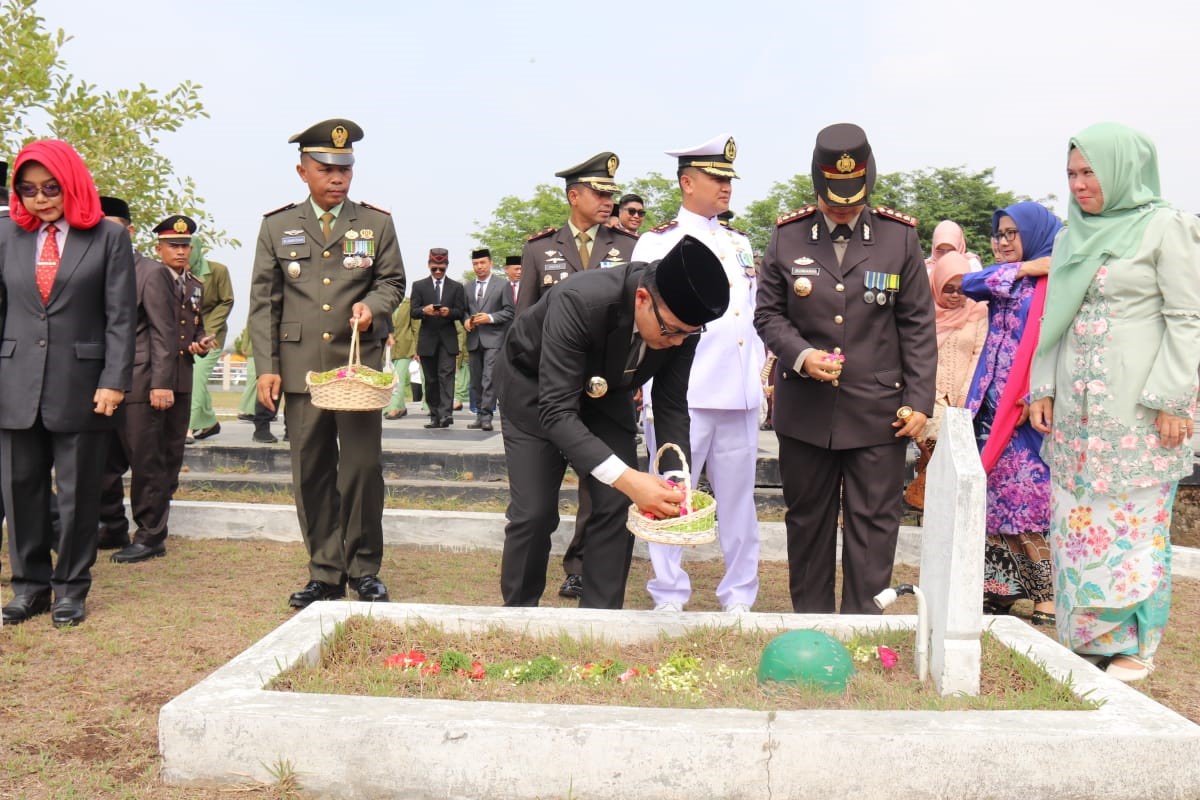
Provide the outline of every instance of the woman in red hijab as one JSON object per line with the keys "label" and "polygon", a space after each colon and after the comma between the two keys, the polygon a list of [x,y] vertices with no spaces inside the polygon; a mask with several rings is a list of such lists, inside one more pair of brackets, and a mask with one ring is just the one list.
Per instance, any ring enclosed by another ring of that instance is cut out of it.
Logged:
{"label": "woman in red hijab", "polygon": [[[136,305],[132,247],[126,230],[103,220],[98,194],[84,162],[67,142],[41,139],[23,147],[12,166],[11,221],[0,221],[0,329],[0,481],[8,517],[14,599],[3,607],[3,622],[13,625],[50,610],[55,625],[72,625],[83,621],[96,549],[100,479],[105,453],[105,435],[131,381]],[[52,473],[57,487],[58,525],[52,527],[50,514]]]}

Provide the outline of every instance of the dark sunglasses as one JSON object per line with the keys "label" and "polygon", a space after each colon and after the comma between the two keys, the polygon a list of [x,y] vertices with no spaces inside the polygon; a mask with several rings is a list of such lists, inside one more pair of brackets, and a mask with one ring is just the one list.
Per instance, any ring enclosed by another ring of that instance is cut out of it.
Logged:
{"label": "dark sunglasses", "polygon": [[644,208],[637,208],[627,207],[621,211],[631,215],[640,216],[644,217],[646,212]]}
{"label": "dark sunglasses", "polygon": [[18,195],[27,198],[34,198],[40,193],[47,198],[51,198],[59,196],[62,192],[62,187],[56,183],[48,183],[41,186],[36,186],[30,183],[19,183],[14,187]]}
{"label": "dark sunglasses", "polygon": [[430,272],[444,273],[447,269],[444,267],[430,267]]}
{"label": "dark sunglasses", "polygon": [[947,286],[942,289],[942,295],[965,295],[965,293],[961,287],[955,286]]}
{"label": "dark sunglasses", "polygon": [[702,324],[699,328],[692,330],[674,330],[667,327],[660,313],[653,293],[649,293],[652,305],[652,309],[659,325],[660,329],[660,334],[664,337],[685,337],[696,336],[706,332],[706,326]]}

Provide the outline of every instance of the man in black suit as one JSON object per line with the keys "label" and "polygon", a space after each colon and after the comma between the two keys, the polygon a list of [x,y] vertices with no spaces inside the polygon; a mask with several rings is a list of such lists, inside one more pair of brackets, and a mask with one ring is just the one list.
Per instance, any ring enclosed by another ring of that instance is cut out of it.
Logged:
{"label": "man in black suit", "polygon": [[510,285],[505,278],[494,276],[490,251],[485,248],[472,251],[472,265],[476,278],[466,289],[468,316],[464,324],[467,334],[466,339],[470,362],[471,393],[477,400],[477,418],[467,428],[492,431],[496,402],[494,379],[494,369],[507,327],[516,312]]}
{"label": "man in black suit", "polygon": [[[2,609],[5,623],[20,623],[50,609],[55,625],[74,625],[84,620],[96,549],[100,484],[106,434],[115,425],[112,416],[130,385],[134,349],[135,293],[131,240],[125,230],[104,221],[94,184],[81,159],[65,141],[45,140],[27,144],[15,160],[16,186],[23,203],[12,221],[0,222],[0,307],[4,308],[0,353],[0,461],[3,467],[3,490],[10,529],[13,600]],[[59,526],[51,526],[51,470],[57,489]]]}
{"label": "man in black suit", "polygon": [[172,214],[153,229],[157,235],[156,252],[160,260],[140,259],[136,267],[137,307],[136,351],[131,390],[127,396],[114,437],[110,437],[101,506],[101,521],[107,534],[127,539],[128,526],[123,505],[122,477],[127,468],[132,470],[130,503],[137,528],[133,540],[110,557],[115,563],[135,563],[165,555],[170,503],[178,484],[189,420],[194,356],[206,354],[217,341],[204,331],[201,313],[202,283],[187,271],[196,222],[185,216]]}
{"label": "man in black suit", "polygon": [[431,277],[414,282],[411,305],[411,317],[421,320],[416,352],[420,360],[424,378],[425,396],[432,420],[424,427],[430,429],[445,428],[453,424],[452,409],[454,387],[455,363],[459,348],[455,322],[465,320],[467,315],[463,285],[446,276],[448,265],[448,251],[443,248],[431,248],[428,260]]}
{"label": "man in black suit", "polygon": [[655,428],[660,441],[676,443],[687,453],[689,438],[687,389],[698,336],[706,323],[723,315],[729,301],[729,285],[719,259],[700,241],[685,236],[662,260],[618,270],[594,270],[573,277],[512,323],[496,373],[506,420],[503,431],[511,494],[502,563],[501,589],[505,606],[536,606],[544,592],[551,535],[559,524],[558,493],[567,462],[574,467],[593,502],[583,532],[587,556],[583,565],[582,607],[622,608],[633,545],[625,524],[629,501],[660,518],[678,515],[683,495],[660,478],[637,470],[633,397],[635,389],[654,376]]}

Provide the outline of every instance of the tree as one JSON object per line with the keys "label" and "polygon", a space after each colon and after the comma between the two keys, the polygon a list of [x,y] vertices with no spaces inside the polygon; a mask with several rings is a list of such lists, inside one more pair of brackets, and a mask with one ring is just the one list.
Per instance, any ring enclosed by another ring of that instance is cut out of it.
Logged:
{"label": "tree", "polygon": [[810,176],[805,174],[797,174],[785,182],[776,182],[765,198],[749,203],[744,213],[735,219],[734,226],[746,233],[756,254],[760,255],[764,253],[777,218],[790,211],[814,203],[814,195]]}
{"label": "tree", "polygon": [[635,194],[641,197],[647,214],[640,230],[647,230],[664,222],[674,219],[681,205],[681,194],[677,180],[670,179],[657,172],[650,172],[646,176],[635,179],[622,186],[621,195]]}
{"label": "tree", "polygon": [[475,235],[481,247],[487,247],[492,253],[493,259],[502,263],[506,255],[519,255],[526,239],[531,235],[548,227],[563,225],[569,215],[569,207],[563,189],[546,184],[535,186],[534,195],[526,200],[512,194],[501,198],[489,222],[481,228],[479,221],[475,221],[477,228]]}
{"label": "tree", "polygon": [[[126,199],[137,219],[139,246],[152,244],[151,226],[170,213],[183,213],[197,219],[211,245],[239,245],[217,226],[212,216],[203,209],[204,199],[198,196],[192,178],[176,176],[171,161],[157,151],[161,134],[178,130],[188,121],[208,116],[199,98],[200,86],[186,81],[164,93],[141,84],[135,89],[103,90],[70,74],[60,56],[61,47],[71,39],[60,29],[52,33],[43,28],[44,19],[35,13],[36,0],[5,0],[0,11],[0,140],[5,152],[15,153],[32,139],[50,137],[68,140],[86,162],[101,193]],[[46,120],[45,129],[34,128],[33,120]]]}

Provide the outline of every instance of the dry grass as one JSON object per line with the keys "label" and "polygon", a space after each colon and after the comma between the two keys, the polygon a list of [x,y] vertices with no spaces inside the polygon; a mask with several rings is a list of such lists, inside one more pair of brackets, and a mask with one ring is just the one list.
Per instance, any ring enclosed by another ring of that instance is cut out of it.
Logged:
{"label": "dry grass", "polygon": [[[206,791],[164,787],[158,783],[157,714],[164,702],[187,689],[292,615],[286,607],[287,594],[304,582],[306,557],[302,545],[256,542],[170,540],[168,557],[129,567],[98,561],[87,621],[77,629],[55,630],[45,615],[23,625],[0,628],[0,798],[28,800],[98,798],[129,800],[216,800],[229,797],[282,798],[297,794],[289,764],[270,765],[277,777],[277,785]],[[386,549],[382,576],[398,600],[484,605],[498,603],[499,553],[483,551],[435,550],[393,547]],[[1158,659],[1159,670],[1138,688],[1200,723],[1200,637],[1196,636],[1200,606],[1200,581],[1177,581],[1173,617]],[[787,611],[786,565],[764,562],[758,610]],[[690,610],[717,610],[714,591],[721,575],[719,562],[689,566],[696,590]],[[629,585],[627,608],[649,608],[651,602],[643,586],[651,573],[647,562],[635,561]],[[563,606],[571,604],[553,594],[562,573],[554,561],[546,604]],[[8,563],[4,560],[1,593],[10,599]],[[896,578],[912,581],[916,576],[913,569],[899,569]],[[899,611],[911,613],[912,606],[901,602]]]}

